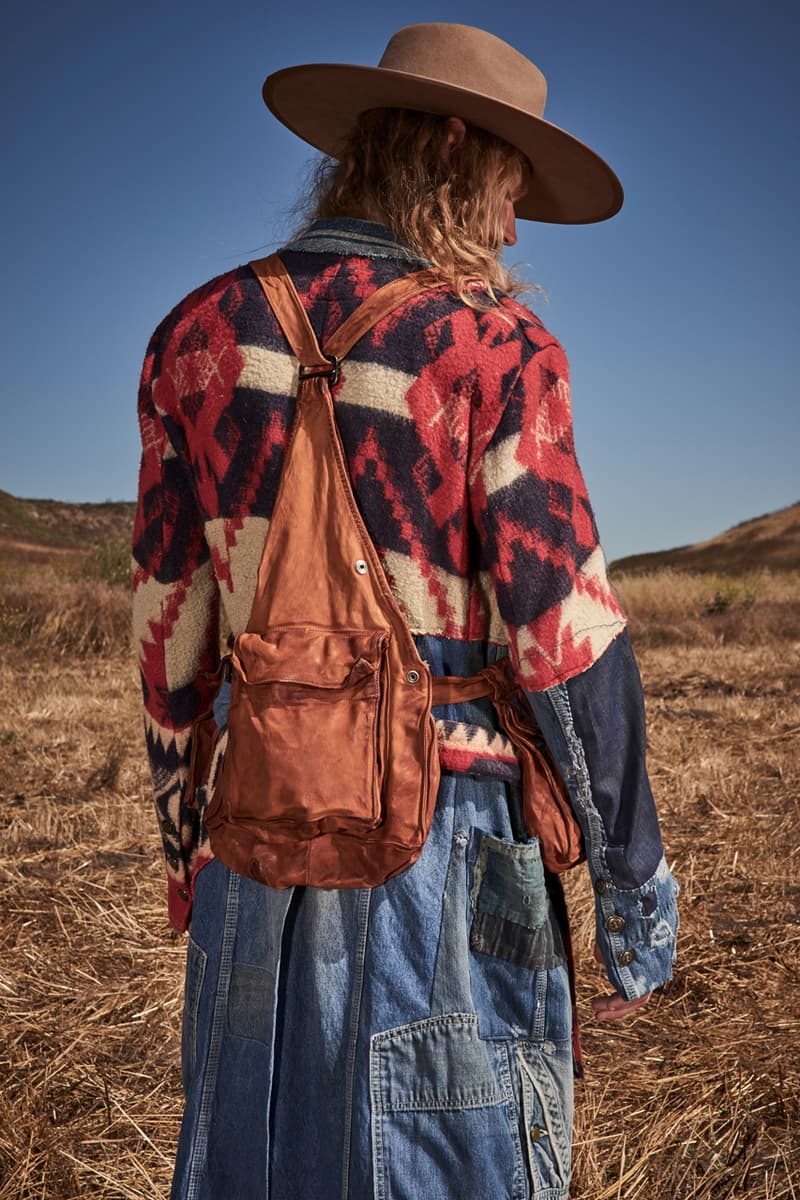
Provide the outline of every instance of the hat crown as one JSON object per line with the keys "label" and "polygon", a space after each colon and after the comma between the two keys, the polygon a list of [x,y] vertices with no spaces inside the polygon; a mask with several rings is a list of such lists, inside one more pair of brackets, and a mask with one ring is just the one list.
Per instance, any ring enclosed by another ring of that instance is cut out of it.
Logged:
{"label": "hat crown", "polygon": [[531,187],[515,204],[517,217],[569,224],[605,220],[620,209],[623,198],[621,184],[607,163],[574,136],[543,118],[547,87],[542,71],[506,42],[481,29],[453,23],[426,23],[406,26],[391,37],[378,66],[331,63],[307,64],[284,68],[268,76],[263,87],[264,100],[275,116],[300,137],[326,154],[338,157],[347,147],[361,114],[373,109],[408,109],[444,116],[454,116],[505,141],[528,159],[534,171]]}
{"label": "hat crown", "polygon": [[547,89],[545,76],[530,60],[501,39],[481,29],[453,23],[424,23],[404,27],[391,37],[379,64],[380,68],[403,72],[487,96],[538,117],[543,116]]}

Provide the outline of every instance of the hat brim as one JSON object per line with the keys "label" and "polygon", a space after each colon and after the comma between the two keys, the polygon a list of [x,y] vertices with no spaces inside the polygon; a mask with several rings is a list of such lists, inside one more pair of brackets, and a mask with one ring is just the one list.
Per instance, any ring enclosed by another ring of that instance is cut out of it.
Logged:
{"label": "hat brim", "polygon": [[276,118],[307,143],[335,158],[360,113],[372,108],[399,107],[445,115],[455,115],[506,140],[521,151],[533,165],[533,179],[526,196],[515,204],[516,217],[552,223],[577,224],[598,222],[612,217],[623,205],[623,189],[615,173],[599,155],[566,131],[535,115],[476,92],[397,70],[341,64],[311,64],[281,69],[267,77],[263,86],[263,100]]}

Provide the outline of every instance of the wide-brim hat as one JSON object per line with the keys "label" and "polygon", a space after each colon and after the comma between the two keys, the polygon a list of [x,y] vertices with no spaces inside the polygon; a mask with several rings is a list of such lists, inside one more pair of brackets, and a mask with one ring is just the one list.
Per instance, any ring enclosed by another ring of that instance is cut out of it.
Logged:
{"label": "wide-brim hat", "polygon": [[459,118],[503,138],[527,157],[534,170],[528,193],[515,205],[517,217],[565,224],[598,222],[614,215],[622,206],[623,190],[615,174],[602,158],[571,134],[543,119],[547,87],[543,73],[527,58],[496,36],[474,27],[448,23],[426,23],[405,27],[392,36],[377,67],[328,63],[302,65],[282,69],[268,76],[263,86],[264,101],[275,116],[301,139],[336,158],[360,113],[369,109],[389,107],[405,108]]}

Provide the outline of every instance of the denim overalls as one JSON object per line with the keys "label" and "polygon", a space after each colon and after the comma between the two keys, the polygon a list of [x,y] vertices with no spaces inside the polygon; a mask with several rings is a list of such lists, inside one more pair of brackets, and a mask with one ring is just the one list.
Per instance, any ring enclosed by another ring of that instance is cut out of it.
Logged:
{"label": "denim overalls", "polygon": [[[561,929],[558,885],[543,873],[538,844],[527,837],[521,820],[519,784],[499,760],[483,775],[443,770],[432,828],[421,857],[411,868],[374,890],[274,890],[232,873],[215,859],[196,874],[182,1043],[186,1102],[172,1196],[182,1200],[567,1200],[572,1116],[571,1002]],[[670,978],[677,934],[676,884],[667,867],[645,764],[646,744],[641,686],[627,635],[621,626],[591,667],[528,697],[569,789],[584,835],[596,906],[596,936],[612,984],[628,999],[643,995]],[[341,220],[317,223],[287,250],[307,253],[357,253],[377,257],[408,257],[378,225]],[[414,634],[417,649],[435,675],[472,676],[508,650],[492,642]],[[499,727],[489,699],[432,709],[457,746]],[[218,724],[225,725],[225,703],[217,704]]]}
{"label": "denim overalls", "polygon": [[[561,934],[535,840],[528,839],[521,826],[519,786],[514,782],[444,771],[432,828],[421,857],[410,869],[372,890],[269,889],[212,861],[197,877],[188,957],[182,1051],[186,1104],[172,1194],[174,1200],[340,1200],[560,1200],[568,1195],[572,1114],[571,1002]],[[417,649],[435,674],[470,675],[506,650],[492,645],[416,636]],[[496,728],[488,699],[434,709],[434,716]]]}

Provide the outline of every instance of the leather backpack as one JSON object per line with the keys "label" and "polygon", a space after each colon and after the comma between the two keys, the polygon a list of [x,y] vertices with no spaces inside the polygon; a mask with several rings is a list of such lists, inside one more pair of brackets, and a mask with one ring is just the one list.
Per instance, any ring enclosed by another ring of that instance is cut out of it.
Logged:
{"label": "leather backpack", "polygon": [[208,803],[204,814],[212,850],[229,868],[276,888],[303,885],[332,888],[374,887],[417,861],[431,824],[440,775],[433,706],[489,695],[521,760],[524,819],[530,832],[540,838],[545,867],[559,872],[584,858],[581,835],[562,782],[539,733],[529,704],[507,656],[469,678],[434,676],[420,656],[355,502],[330,390],[352,345],[377,322],[421,290],[443,285],[434,271],[420,271],[400,278],[375,291],[320,348],[300,298],[279,256],[274,255],[250,264],[299,364],[296,408],[247,628],[235,638],[225,669],[232,683],[228,723],[209,779],[213,718],[207,713],[194,725],[192,783],[204,782]]}

